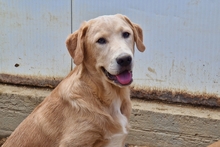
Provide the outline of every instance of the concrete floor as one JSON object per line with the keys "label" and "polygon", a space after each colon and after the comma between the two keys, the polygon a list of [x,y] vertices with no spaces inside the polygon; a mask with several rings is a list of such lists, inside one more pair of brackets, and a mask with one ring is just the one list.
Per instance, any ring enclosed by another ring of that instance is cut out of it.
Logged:
{"label": "concrete floor", "polygon": [[[132,144],[137,147],[141,146],[152,147],[205,147],[215,141],[220,140],[220,108],[212,108],[198,107],[176,104],[168,104],[160,102],[154,101],[145,101],[136,99],[132,99],[133,110],[132,115],[130,120],[131,128],[126,142],[129,144]],[[47,89],[28,87],[20,87],[8,85],[0,85],[0,138],[2,138],[10,135],[11,133],[24,118],[47,96],[51,91],[51,89]]]}

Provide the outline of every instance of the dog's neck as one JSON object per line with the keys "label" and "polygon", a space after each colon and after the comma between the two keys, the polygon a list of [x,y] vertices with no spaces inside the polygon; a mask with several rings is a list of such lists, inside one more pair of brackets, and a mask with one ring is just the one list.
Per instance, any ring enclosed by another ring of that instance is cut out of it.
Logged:
{"label": "dog's neck", "polygon": [[[125,94],[123,93],[127,93],[129,98],[129,88],[128,86],[122,87],[117,86],[113,84],[106,80],[106,79],[104,76],[103,78],[98,75],[100,75],[99,71],[90,70],[88,67],[83,66],[83,70],[85,70],[81,73],[84,73],[80,76],[84,77],[80,79],[83,79],[85,83],[87,83],[88,86],[91,90],[93,94],[97,95],[97,96],[100,100],[101,101],[107,105],[111,105],[114,98],[119,98],[123,101],[124,98],[120,96],[123,95]],[[89,72],[92,71],[94,72]]]}
{"label": "dog's neck", "polygon": [[[131,112],[130,95],[130,90],[128,86],[120,88],[116,86],[101,78],[94,75],[96,73],[90,73],[86,68],[81,65],[75,67],[73,71],[65,78],[63,83],[62,81],[59,86],[62,91],[60,91],[61,96],[60,97],[67,101],[77,109],[78,106],[79,108],[82,101],[85,107],[86,104],[88,110],[90,106],[91,108],[96,109],[96,112],[101,113],[105,115],[109,118],[107,124],[109,125],[114,124],[113,130],[110,132],[118,131],[118,127],[123,126],[121,131],[125,133],[126,122],[124,118],[125,115],[128,120]],[[118,119],[118,123],[116,126],[115,123],[116,123],[114,119]],[[111,117],[108,116],[110,113]]]}

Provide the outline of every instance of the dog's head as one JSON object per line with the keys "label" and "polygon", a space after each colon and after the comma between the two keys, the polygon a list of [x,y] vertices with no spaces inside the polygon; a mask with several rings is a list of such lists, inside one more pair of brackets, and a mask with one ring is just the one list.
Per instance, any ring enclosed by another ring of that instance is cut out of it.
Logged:
{"label": "dog's head", "polygon": [[98,76],[104,77],[108,81],[118,86],[122,86],[129,85],[132,81],[133,55],[134,57],[134,46],[135,42],[139,51],[143,52],[145,49],[143,42],[143,38],[142,29],[138,25],[133,23],[125,16],[118,14],[116,15],[102,16],[83,23],[79,30],[68,36],[66,43],[68,50],[76,65],[83,64],[91,73],[98,74]]}

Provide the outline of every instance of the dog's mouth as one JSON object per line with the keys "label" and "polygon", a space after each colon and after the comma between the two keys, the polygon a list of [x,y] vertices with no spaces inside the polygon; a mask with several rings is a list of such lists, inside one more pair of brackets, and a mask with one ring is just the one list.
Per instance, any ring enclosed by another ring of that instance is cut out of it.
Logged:
{"label": "dog's mouth", "polygon": [[108,72],[103,66],[102,69],[102,70],[106,76],[110,81],[114,81],[113,82],[122,86],[125,86],[131,84],[133,80],[132,77],[132,71],[130,70],[125,70],[120,73],[116,75],[113,75]]}

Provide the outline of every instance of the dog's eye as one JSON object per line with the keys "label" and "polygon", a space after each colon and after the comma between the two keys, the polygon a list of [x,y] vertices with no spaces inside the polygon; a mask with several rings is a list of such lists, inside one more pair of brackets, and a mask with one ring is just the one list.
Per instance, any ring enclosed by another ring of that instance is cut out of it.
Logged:
{"label": "dog's eye", "polygon": [[97,41],[97,43],[101,44],[105,44],[106,43],[106,39],[104,38],[99,38]]}
{"label": "dog's eye", "polygon": [[124,37],[122,38],[128,38],[130,35],[131,34],[127,32],[123,32],[122,36]]}

